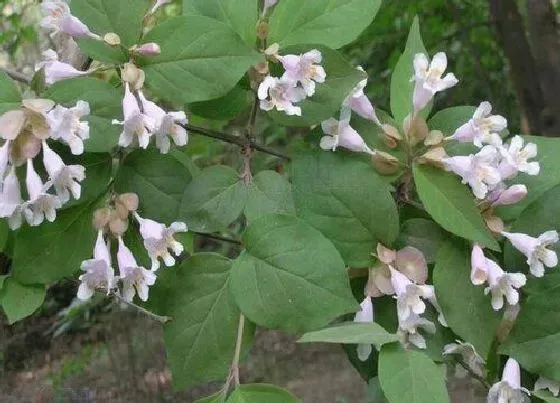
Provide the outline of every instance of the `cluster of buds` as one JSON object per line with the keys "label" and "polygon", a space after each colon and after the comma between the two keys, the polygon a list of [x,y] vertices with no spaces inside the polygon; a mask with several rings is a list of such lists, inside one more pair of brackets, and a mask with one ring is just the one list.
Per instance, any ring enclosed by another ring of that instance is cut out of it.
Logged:
{"label": "cluster of buds", "polygon": [[[80,120],[89,113],[89,103],[79,100],[75,107],[67,108],[46,99],[27,99],[22,102],[21,108],[9,111],[0,116],[0,137],[4,140],[0,150],[0,218],[6,218],[11,229],[20,228],[24,217],[30,226],[38,226],[46,219],[51,222],[56,219],[56,210],[61,208],[70,198],[70,194],[77,200],[81,195],[81,182],[85,177],[85,168],[80,165],[66,165],[62,159],[47,143],[48,139],[60,141],[70,147],[72,154],[77,155],[82,154],[84,150],[83,141],[89,137],[89,124]],[[28,199],[24,201],[15,168],[26,164],[26,187]],[[35,169],[34,159],[42,152],[43,165],[48,176],[44,182]]]}
{"label": "cluster of buds", "polygon": [[[426,349],[426,342],[419,330],[421,329],[429,333],[435,333],[435,324],[421,316],[426,310],[425,300],[429,302],[438,313],[438,320],[443,326],[447,326],[445,319],[437,302],[433,286],[426,284],[428,276],[428,267],[424,256],[421,251],[413,247],[409,246],[397,251],[378,244],[377,249],[377,264],[369,270],[368,281],[364,291],[365,297],[361,304],[361,309],[355,316],[354,321],[359,322],[374,322],[373,298],[391,295],[397,300],[397,310],[399,327],[398,331],[403,345],[412,344],[421,349]],[[358,358],[363,361],[367,360],[372,351],[372,345],[359,345],[358,350]]]}
{"label": "cluster of buds", "polygon": [[324,69],[320,64],[322,61],[322,56],[321,52],[315,49],[300,55],[292,55],[294,54],[282,55],[278,54],[279,46],[275,44],[266,49],[265,54],[274,61],[279,61],[282,65],[285,71],[281,77],[275,77],[268,74],[261,83],[257,91],[261,109],[267,111],[274,109],[282,111],[288,115],[292,115],[301,116],[302,112],[301,107],[294,105],[315,94],[316,87],[316,83],[324,83],[326,78],[326,73]]}
{"label": "cluster of buds", "polygon": [[[78,291],[78,298],[85,300],[90,299],[96,290],[105,290],[107,294],[121,286],[119,293],[127,301],[131,302],[136,294],[144,301],[148,300],[149,289],[155,282],[157,278],[155,272],[160,268],[160,259],[169,267],[175,265],[175,257],[179,257],[183,251],[183,245],[174,238],[175,233],[188,231],[186,224],[181,222],[174,222],[168,227],[161,223],[140,216],[137,211],[139,202],[137,194],[132,193],[113,195],[108,206],[98,210],[94,213],[93,224],[98,233],[97,240],[94,248],[93,259],[89,259],[82,262],[81,268],[84,273],[79,278],[81,282]],[[140,234],[143,240],[144,247],[152,263],[151,268],[147,269],[138,264],[136,258],[131,251],[125,244],[123,238],[130,225],[131,218],[137,222]],[[119,272],[117,277],[111,263],[111,240],[116,240],[118,245],[117,260]]]}

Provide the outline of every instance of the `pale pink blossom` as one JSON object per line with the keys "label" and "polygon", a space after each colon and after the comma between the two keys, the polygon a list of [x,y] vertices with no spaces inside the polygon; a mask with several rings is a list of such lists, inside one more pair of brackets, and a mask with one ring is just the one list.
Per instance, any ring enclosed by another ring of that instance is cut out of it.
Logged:
{"label": "pale pink blossom", "polygon": [[422,285],[418,285],[413,283],[403,274],[391,267],[390,266],[392,284],[395,291],[397,302],[397,309],[399,321],[405,321],[411,314],[415,314],[419,315],[425,312],[426,306],[422,299],[431,299],[434,295],[433,287]]}
{"label": "pale pink blossom", "polygon": [[[354,322],[363,323],[373,323],[374,319],[374,311],[371,296],[366,296],[360,305],[360,310],[356,313],[354,318]],[[360,344],[357,348],[358,357],[360,361],[366,361],[369,357],[372,351],[372,344]]]}
{"label": "pale pink blossom", "polygon": [[43,16],[41,23],[41,27],[51,31],[51,35],[61,32],[77,38],[90,38],[98,40],[103,40],[100,36],[91,32],[89,28],[81,21],[76,17],[71,14],[69,6],[62,0],[44,0],[41,5]]}
{"label": "pale pink blossom", "polygon": [[80,182],[85,179],[85,168],[80,165],[66,165],[58,154],[55,153],[44,140],[42,144],[43,154],[43,164],[49,176],[49,180],[53,185],[57,194],[62,202],[65,203],[70,199],[70,193],[77,201],[81,196],[81,187]]}
{"label": "pale pink blossom", "polygon": [[82,300],[89,300],[97,289],[107,290],[107,295],[116,285],[114,270],[111,265],[110,248],[104,239],[102,230],[99,229],[93,255],[93,259],[83,261],[81,265],[81,270],[86,272],[78,277],[81,282],[78,290],[77,297]]}
{"label": "pale pink blossom", "polygon": [[417,112],[424,108],[434,96],[438,92],[445,90],[454,86],[459,82],[452,72],[442,77],[447,67],[447,58],[444,52],[435,53],[431,63],[425,54],[420,53],[415,55],[414,62],[414,66],[415,74],[413,79],[415,83],[413,98],[414,111]]}
{"label": "pale pink blossom", "polygon": [[147,301],[149,292],[149,286],[153,285],[156,280],[156,276],[153,272],[138,265],[130,249],[126,247],[121,237],[118,240],[119,245],[117,255],[117,259],[119,270],[119,277],[122,283],[122,296],[124,300],[131,302],[133,299],[136,292],[142,301]]}
{"label": "pale pink blossom", "polygon": [[524,146],[524,139],[520,136],[514,136],[511,140],[509,146],[505,146],[500,148],[503,159],[500,164],[499,169],[503,179],[508,179],[514,177],[519,172],[523,172],[533,176],[539,174],[540,170],[540,164],[537,162],[529,162],[529,159],[535,158],[538,152],[536,143],[528,143]]}
{"label": "pale pink blossom", "polygon": [[139,54],[143,56],[155,56],[160,54],[161,50],[160,46],[156,43],[152,42],[148,43],[146,43],[139,46],[135,48],[135,51]]}
{"label": "pale pink blossom", "polygon": [[507,120],[503,117],[499,115],[491,115],[492,107],[490,103],[485,101],[481,103],[475,112],[473,118],[456,130],[453,135],[448,138],[462,142],[471,142],[476,146],[480,148],[485,144],[490,144],[496,146],[502,145],[502,141],[498,133],[507,128]]}
{"label": "pale pink blossom", "polygon": [[53,222],[56,218],[56,210],[62,208],[62,201],[55,195],[47,193],[48,188],[52,185],[50,183],[44,184],[34,168],[32,159],[27,159],[26,186],[30,200],[23,203],[22,208],[24,216],[30,226],[39,226],[45,218],[48,222]]}
{"label": "pale pink blossom", "polygon": [[548,231],[535,238],[523,233],[516,233],[502,232],[502,235],[506,237],[516,249],[520,251],[527,259],[527,264],[529,265],[531,273],[536,277],[541,277],[544,275],[545,267],[552,268],[558,266],[558,258],[556,252],[546,248],[558,242],[559,238],[558,231],[552,231]]}
{"label": "pale pink blossom", "polygon": [[397,333],[401,339],[401,343],[406,345],[411,344],[421,349],[426,349],[427,347],[425,339],[419,330],[432,334],[436,333],[436,328],[434,323],[412,312],[404,321],[399,318],[399,325]]}
{"label": "pale pink blossom", "polygon": [[322,55],[320,51],[314,49],[312,50],[300,55],[291,55],[277,56],[285,69],[285,72],[281,79],[297,84],[300,83],[308,97],[312,96],[315,92],[316,87],[316,83],[323,83],[326,78],[326,73],[324,69],[320,64],[322,61]]}
{"label": "pale pink blossom", "polygon": [[306,98],[305,91],[295,83],[284,78],[279,79],[268,75],[259,86],[258,91],[258,97],[260,101],[260,107],[262,110],[269,111],[273,109],[284,112],[289,116],[293,115],[300,116],[302,112],[300,107],[295,105],[294,104],[299,102]]}
{"label": "pale pink blossom", "polygon": [[488,199],[493,206],[500,206],[516,204],[517,203],[524,199],[528,192],[527,187],[521,184],[511,185],[509,188],[499,187],[491,192],[488,197]]}
{"label": "pale pink blossom", "polygon": [[509,358],[504,368],[502,376],[502,380],[492,385],[488,395],[487,402],[490,403],[523,403],[531,401],[528,396],[529,392],[524,388],[521,387],[521,381],[520,368],[518,362],[512,358]]}
{"label": "pale pink blossom", "polygon": [[0,218],[6,218],[8,222],[9,227],[14,230],[20,228],[22,223],[22,205],[23,201],[21,195],[20,184],[15,171],[15,167],[13,165],[9,170],[7,175],[4,180],[0,194]]}
{"label": "pale pink blossom", "polygon": [[145,149],[148,147],[151,136],[156,124],[154,119],[141,112],[138,102],[135,96],[131,91],[128,83],[125,83],[125,94],[122,102],[124,121],[113,120],[111,124],[123,126],[123,130],[119,138],[119,146],[124,147],[128,147],[132,145],[137,145],[141,148]]}
{"label": "pale pink blossom", "polygon": [[351,127],[348,123],[340,121],[340,122],[333,118],[327,120],[322,122],[321,125],[322,129],[326,136],[322,137],[320,142],[320,146],[323,150],[334,151],[340,146],[354,152],[361,152],[373,155],[375,152],[370,149],[356,130]]}
{"label": "pale pink blossom", "polygon": [[90,114],[89,102],[79,100],[74,107],[67,108],[59,104],[47,114],[47,120],[51,129],[51,138],[62,141],[70,147],[72,154],[77,155],[83,154],[84,150],[84,146],[83,141],[89,139],[89,123],[80,119]]}
{"label": "pale pink blossom", "polygon": [[509,305],[516,305],[519,301],[519,292],[516,290],[526,285],[526,276],[521,273],[510,273],[504,272],[500,266],[491,259],[486,259],[486,263],[488,272],[488,287],[485,288],[484,292],[486,295],[491,294],[491,302],[493,309],[497,311],[501,309],[504,305],[503,300],[505,298]]}
{"label": "pale pink blossom", "polygon": [[36,64],[35,67],[35,71],[39,71],[40,69],[44,69],[45,80],[45,84],[49,86],[59,81],[71,78],[88,75],[89,71],[81,71],[76,69],[70,64],[59,61],[57,53],[54,50],[50,49],[42,53],[43,61]]}
{"label": "pale pink blossom", "polygon": [[[379,126],[381,126],[381,123],[378,118],[374,107],[371,102],[365,94],[364,90],[367,85],[367,78],[358,83],[345,100],[342,107],[340,120],[350,120],[351,111],[353,111],[365,119],[371,120]],[[358,70],[364,72],[363,68],[359,65]]]}

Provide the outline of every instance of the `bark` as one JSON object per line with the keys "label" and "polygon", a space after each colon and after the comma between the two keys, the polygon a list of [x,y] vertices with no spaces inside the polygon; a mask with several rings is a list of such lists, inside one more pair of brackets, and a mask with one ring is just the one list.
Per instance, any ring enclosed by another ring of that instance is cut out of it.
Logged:
{"label": "bark", "polygon": [[540,123],[543,135],[560,137],[560,37],[558,33],[558,25],[555,11],[550,0],[527,0],[527,14],[530,39],[538,73],[541,92],[543,97],[544,105],[540,115]]}
{"label": "bark", "polygon": [[544,108],[544,101],[540,86],[538,71],[524,27],[523,19],[514,0],[489,0],[490,11],[497,33],[498,38],[505,55],[509,62],[512,79],[522,108],[529,125],[530,130],[532,134],[543,134],[541,123],[541,113]]}

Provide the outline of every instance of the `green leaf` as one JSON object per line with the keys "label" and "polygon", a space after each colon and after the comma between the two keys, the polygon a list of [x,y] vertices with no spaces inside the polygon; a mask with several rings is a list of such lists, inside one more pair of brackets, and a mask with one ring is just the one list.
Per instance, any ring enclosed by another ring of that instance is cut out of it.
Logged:
{"label": "green leaf", "polygon": [[370,344],[381,345],[398,341],[398,336],[388,332],[382,327],[376,323],[360,323],[348,322],[343,324],[338,325],[317,331],[304,334],[298,341],[300,343],[318,342],[329,343],[354,344]]}
{"label": "green leaf", "polygon": [[262,326],[294,332],[309,331],[325,325],[337,316],[355,311],[357,305],[351,293],[343,261],[333,245],[316,230],[294,216],[272,214],[260,218],[249,225],[243,236],[243,243],[246,248],[234,263],[230,287],[236,301],[242,312],[252,321]]}
{"label": "green leaf", "polygon": [[[119,35],[123,47],[128,48],[141,42],[144,15],[147,13],[151,0],[72,0],[71,5],[72,13],[88,26],[91,31],[103,37],[107,33],[115,33]],[[126,61],[126,54],[118,48],[112,48],[101,41],[89,40],[79,40],[80,49],[97,60],[119,62]]]}
{"label": "green leaf", "polygon": [[[403,122],[404,118],[412,112],[414,84],[411,80],[414,74],[413,60],[416,53],[423,53],[427,55],[427,51],[422,40],[418,17],[415,17],[413,24],[410,30],[405,49],[394,69],[391,77],[390,104],[392,113],[394,118],[399,125]],[[428,114],[431,106],[427,106],[424,113]]]}
{"label": "green leaf", "polygon": [[307,43],[321,44],[333,48],[339,48],[355,40],[362,31],[371,24],[381,4],[381,0],[317,0],[311,1],[291,0],[282,0],[276,5],[270,18],[269,43],[279,43],[282,47]]}
{"label": "green leaf", "polygon": [[366,389],[366,398],[365,402],[368,403],[388,403],[388,402],[381,388],[380,382],[378,377],[374,377],[368,381]]}
{"label": "green leaf", "polygon": [[94,204],[81,204],[81,205],[59,212],[56,220],[52,223],[47,222],[38,227],[24,227],[17,232],[16,236],[12,274],[14,279],[23,284],[48,284],[59,280],[64,277],[72,275],[80,269],[80,265],[83,260],[91,258],[95,239],[95,233],[91,223],[94,208]]}
{"label": "green leaf", "polygon": [[532,395],[548,403],[560,403],[560,398],[556,397],[553,396],[550,391],[546,390],[537,390],[539,391],[535,391],[531,392]]}
{"label": "green leaf", "polygon": [[264,403],[262,402],[271,403],[297,403],[300,401],[293,396],[286,390],[277,387],[273,385],[263,384],[245,384],[237,387],[230,396],[227,401],[227,403]]}
{"label": "green leaf", "polygon": [[521,305],[521,309],[519,314],[505,344],[500,347],[499,352],[512,357],[516,359],[524,369],[551,379],[560,379],[560,362],[557,358],[556,352],[560,347],[560,273],[556,272],[545,275],[543,278],[530,277],[527,286],[522,289],[528,295]]}
{"label": "green leaf", "polygon": [[114,148],[117,144],[122,127],[110,124],[112,119],[120,118],[122,114],[121,100],[122,96],[121,92],[109,83],[95,78],[83,77],[60,81],[54,84],[44,92],[43,96],[67,107],[71,107],[75,106],[78,100],[88,101],[90,108],[90,114],[84,120],[88,121],[90,125],[90,138],[84,142],[85,152],[107,152]]}
{"label": "green leaf", "polygon": [[[195,384],[207,381],[223,379],[227,376],[235,348],[240,313],[229,292],[231,261],[223,256],[211,253],[200,253],[192,256],[178,267],[174,268],[173,285],[164,289],[164,295],[159,295],[160,299],[164,299],[165,315],[172,317],[172,321],[164,326],[164,340],[173,375],[174,386],[178,389],[183,389]],[[244,350],[248,348],[252,340],[253,327],[250,323],[246,323],[243,342]],[[152,296],[158,298],[157,292]]]}
{"label": "green leaf", "polygon": [[0,71],[0,115],[6,112],[20,107],[21,100],[21,96],[18,88],[14,81],[8,77],[6,73]]}
{"label": "green leaf", "polygon": [[472,106],[457,106],[438,111],[428,122],[428,127],[432,130],[438,130],[442,131],[445,137],[451,136],[455,131],[458,128],[469,121],[473,116],[476,108]]}
{"label": "green leaf", "polygon": [[378,240],[390,245],[396,239],[399,228],[399,219],[395,203],[390,193],[389,185],[381,178],[370,164],[366,164],[347,154],[319,151],[314,153],[301,154],[296,156],[293,163],[293,186],[296,209],[301,218],[322,232],[337,248],[348,265],[352,267],[368,267],[371,262],[371,254]]}
{"label": "green leaf", "polygon": [[18,282],[13,278],[9,277],[3,282],[3,286],[0,290],[0,303],[8,319],[10,325],[34,313],[43,303],[46,293],[46,288],[42,285],[25,285]]}
{"label": "green leaf", "polygon": [[128,155],[117,173],[115,185],[116,190],[121,193],[133,192],[138,194],[141,204],[140,213],[146,217],[169,224],[180,217],[179,213],[185,189],[192,178],[192,174],[181,162],[169,155],[163,155],[157,150],[137,150]]}
{"label": "green leaf", "polygon": [[9,237],[11,232],[6,221],[7,220],[1,220],[0,223],[0,252],[4,251],[7,245]]}
{"label": "green leaf", "polygon": [[239,176],[235,170],[226,166],[219,165],[206,168],[188,184],[185,190],[180,208],[180,215],[193,231],[209,233],[224,229],[239,217],[245,205],[247,190],[245,184],[239,180]]}
{"label": "green leaf", "polygon": [[522,136],[526,143],[533,143],[537,145],[538,149],[538,156],[535,160],[539,162],[541,167],[539,175],[533,176],[521,173],[515,178],[515,183],[524,184],[527,186],[528,192],[527,196],[520,202],[511,206],[503,206],[498,209],[498,215],[505,220],[515,219],[532,203],[549,190],[560,184],[560,165],[558,162],[558,155],[560,155],[560,139],[532,136]]}
{"label": "green leaf", "polygon": [[483,357],[487,356],[494,338],[495,332],[500,323],[502,314],[492,309],[490,297],[484,295],[484,286],[474,286],[470,280],[470,249],[464,242],[457,240],[453,242],[449,242],[443,245],[438,254],[433,276],[434,284],[438,302],[451,329],[464,340],[474,345],[479,354]]}
{"label": "green leaf", "polygon": [[210,396],[196,400],[194,403],[225,403],[225,393],[224,391],[220,391]]}
{"label": "green leaf", "polygon": [[249,48],[227,24],[210,18],[199,16],[184,16],[169,19],[156,27],[146,35],[145,42],[157,42],[162,50],[160,55],[146,60],[143,68],[146,74],[146,81],[150,86],[154,93],[165,99],[178,102],[189,103],[217,98],[228,94],[249,68],[262,60],[262,56]]}
{"label": "green leaf", "polygon": [[288,53],[303,53],[312,49],[317,49],[321,51],[323,58],[322,64],[326,72],[326,79],[324,83],[317,84],[315,94],[311,97],[307,98],[298,104],[302,110],[302,116],[289,116],[282,112],[274,110],[268,113],[278,123],[289,126],[312,126],[337,115],[344,100],[356,85],[365,78],[365,74],[357,69],[346,61],[339,52],[333,50],[323,46],[311,45],[302,45],[284,50]]}
{"label": "green leaf", "polygon": [[249,107],[253,101],[254,97],[253,93],[251,91],[244,89],[237,85],[224,96],[213,100],[193,103],[189,104],[189,109],[196,115],[205,118],[215,120],[231,120],[238,116],[241,112]]}
{"label": "green leaf", "polygon": [[261,171],[254,177],[252,182],[248,186],[248,190],[247,199],[245,207],[245,214],[249,222],[253,221],[264,215],[275,213],[295,214],[295,210],[291,185],[283,176],[273,171]]}
{"label": "green leaf", "polygon": [[199,15],[212,18],[227,23],[244,41],[249,47],[254,47],[256,42],[256,27],[258,16],[258,7],[257,0],[183,0],[183,15]]}
{"label": "green leaf", "polygon": [[[516,220],[508,231],[515,233],[524,233],[536,237],[547,231],[552,230],[560,231],[560,203],[558,203],[560,196],[560,184],[548,191],[535,201],[526,209],[518,220]],[[511,242],[506,240],[504,250],[504,260],[509,272],[521,271],[528,272],[527,258],[520,252],[512,246]],[[559,252],[558,245],[551,245],[551,248]]]}
{"label": "green leaf", "polygon": [[488,230],[478,210],[475,205],[473,197],[467,188],[456,176],[435,167],[415,165],[413,169],[418,194],[427,211],[437,223],[449,232],[469,240],[478,242],[491,249],[500,251],[499,245]]}
{"label": "green leaf", "polygon": [[389,402],[394,403],[445,403],[450,401],[445,384],[443,373],[429,357],[423,353],[411,350],[405,350],[398,344],[390,344],[382,347],[379,359],[379,380],[383,391]]}
{"label": "green leaf", "polygon": [[414,218],[406,221],[402,226],[398,241],[399,247],[411,246],[416,248],[423,252],[426,259],[427,263],[434,263],[436,259],[436,255],[439,248],[448,237],[450,235],[440,227],[433,221],[421,218]]}

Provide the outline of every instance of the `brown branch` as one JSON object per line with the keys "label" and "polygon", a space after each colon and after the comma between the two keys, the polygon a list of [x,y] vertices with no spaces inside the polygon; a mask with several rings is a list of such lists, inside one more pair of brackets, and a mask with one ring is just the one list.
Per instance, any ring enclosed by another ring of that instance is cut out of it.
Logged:
{"label": "brown branch", "polygon": [[2,71],[8,75],[12,79],[26,84],[30,84],[32,80],[23,74],[16,71],[15,71],[1,67],[0,66],[0,71]]}
{"label": "brown branch", "polygon": [[211,239],[230,243],[238,245],[242,245],[242,242],[236,239],[225,237],[219,235],[203,233],[199,232],[193,231],[194,234]]}

